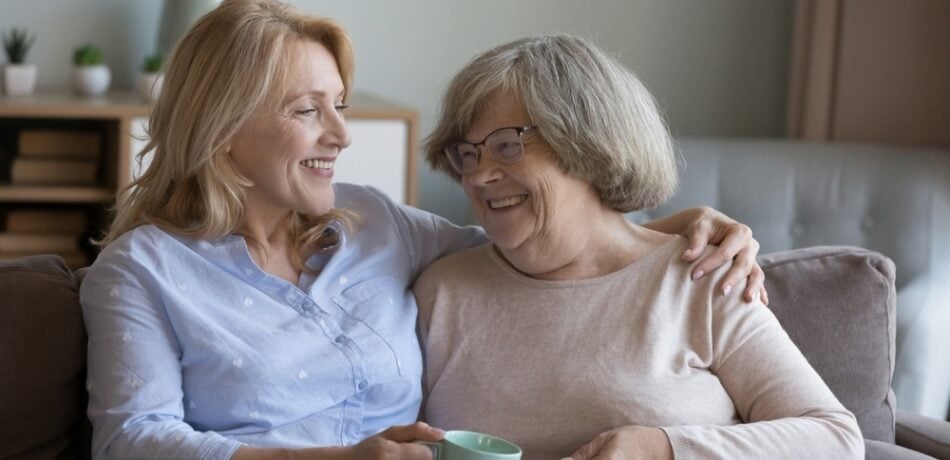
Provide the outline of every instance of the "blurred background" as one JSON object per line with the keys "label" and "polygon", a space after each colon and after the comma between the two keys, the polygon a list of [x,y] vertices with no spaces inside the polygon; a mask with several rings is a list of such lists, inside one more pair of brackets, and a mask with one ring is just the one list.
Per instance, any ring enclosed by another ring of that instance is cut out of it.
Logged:
{"label": "blurred background", "polygon": [[[635,71],[659,100],[674,133],[679,136],[781,136],[784,132],[794,6],[793,0],[600,0],[594,3],[569,0],[487,0],[476,2],[429,0],[294,1],[289,2],[309,12],[338,19],[351,33],[356,53],[355,91],[376,95],[418,111],[420,140],[432,129],[440,94],[453,74],[478,52],[525,35],[563,31],[588,36]],[[157,50],[163,2],[154,0],[0,0],[0,30],[26,26],[38,36],[28,59],[39,67],[37,88],[69,88],[72,49],[88,42],[97,44],[113,74],[112,88],[132,88],[142,59]],[[418,206],[461,223],[471,222],[467,201],[458,187],[418,162]]]}

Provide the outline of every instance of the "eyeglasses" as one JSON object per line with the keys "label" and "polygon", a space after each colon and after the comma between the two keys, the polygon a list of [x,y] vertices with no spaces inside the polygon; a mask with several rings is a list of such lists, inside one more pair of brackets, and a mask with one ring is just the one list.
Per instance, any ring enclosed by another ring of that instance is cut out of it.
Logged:
{"label": "eyeglasses", "polygon": [[525,133],[535,130],[536,126],[525,126],[523,127],[511,127],[501,128],[490,133],[483,141],[478,143],[460,142],[449,145],[444,150],[450,164],[460,174],[466,174],[474,171],[478,166],[480,159],[480,146],[486,147],[496,161],[505,165],[512,165],[518,163],[523,157],[524,152],[523,137]]}

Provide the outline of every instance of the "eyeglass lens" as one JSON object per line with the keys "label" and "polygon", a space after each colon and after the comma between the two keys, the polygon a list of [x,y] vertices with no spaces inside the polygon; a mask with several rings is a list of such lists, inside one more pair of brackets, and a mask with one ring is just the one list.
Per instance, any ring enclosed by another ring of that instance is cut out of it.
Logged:
{"label": "eyeglass lens", "polygon": [[[508,165],[516,163],[520,160],[523,154],[523,146],[521,137],[517,128],[504,128],[490,134],[480,145],[485,145],[497,162]],[[448,149],[450,161],[459,173],[467,173],[477,168],[480,156],[477,149],[476,144],[466,143],[459,143]]]}

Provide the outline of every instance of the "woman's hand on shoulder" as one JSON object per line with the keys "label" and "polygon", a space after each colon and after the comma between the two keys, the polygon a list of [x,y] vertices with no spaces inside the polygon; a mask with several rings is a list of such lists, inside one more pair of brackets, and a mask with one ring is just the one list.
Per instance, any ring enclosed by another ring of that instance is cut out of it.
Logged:
{"label": "woman's hand on shoulder", "polygon": [[612,459],[626,459],[630,458],[645,459],[669,460],[673,459],[673,451],[666,433],[658,428],[633,425],[615,429],[602,433],[572,454],[569,458],[573,460]]}
{"label": "woman's hand on shoulder", "polygon": [[432,448],[414,441],[436,442],[443,439],[445,433],[422,422],[417,422],[410,425],[392,427],[355,445],[343,447],[307,448],[301,449],[257,448],[244,445],[232,456],[232,460],[276,460],[280,459],[293,460],[432,460]]}
{"label": "woman's hand on shoulder", "polygon": [[[733,265],[719,285],[720,292],[726,294],[744,278],[748,278],[743,297],[748,303],[758,298],[767,306],[768,297],[764,287],[764,272],[755,259],[760,247],[749,227],[708,206],[702,206],[683,210],[667,217],[647,223],[645,227],[667,233],[676,233],[689,238],[688,247],[682,256],[685,262],[696,262],[692,272],[693,279],[698,279],[731,260]],[[717,249],[703,256],[705,247],[711,244],[718,245]]]}
{"label": "woman's hand on shoulder", "polygon": [[[767,306],[768,297],[764,287],[764,272],[755,260],[760,248],[758,241],[754,239],[751,228],[710,207],[704,206],[696,209],[699,215],[687,228],[688,248],[682,258],[689,262],[698,261],[693,270],[693,278],[697,279],[728,262],[733,261],[732,267],[723,279],[720,285],[721,292],[726,294],[744,278],[748,278],[743,298],[749,303],[758,298]],[[702,257],[703,249],[709,244],[719,245],[714,251]]]}

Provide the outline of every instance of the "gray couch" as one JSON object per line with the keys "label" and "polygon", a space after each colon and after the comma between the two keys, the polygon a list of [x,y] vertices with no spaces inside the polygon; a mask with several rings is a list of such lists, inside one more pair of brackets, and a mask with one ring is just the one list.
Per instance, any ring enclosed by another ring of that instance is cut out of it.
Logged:
{"label": "gray couch", "polygon": [[[950,423],[896,411],[891,384],[895,350],[895,309],[894,264],[878,253],[850,247],[818,247],[767,255],[761,258],[771,298],[770,306],[797,345],[849,410],[854,411],[866,441],[868,459],[950,458]],[[0,263],[0,409],[0,459],[89,458],[90,425],[84,414],[86,398],[84,379],[86,341],[77,291],[80,281],[57,256],[36,256]]]}
{"label": "gray couch", "polygon": [[894,385],[899,408],[934,418],[950,419],[950,289],[950,151],[844,144],[819,144],[763,139],[688,139],[677,143],[683,159],[680,188],[675,197],[657,209],[631,215],[631,220],[640,221],[665,215],[688,206],[709,205],[750,226],[765,253],[818,245],[852,245],[878,251],[894,261],[897,269],[897,343]]}

